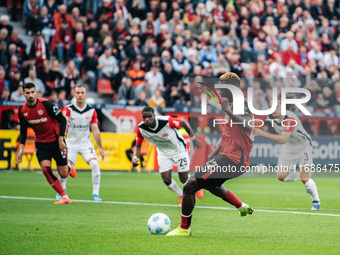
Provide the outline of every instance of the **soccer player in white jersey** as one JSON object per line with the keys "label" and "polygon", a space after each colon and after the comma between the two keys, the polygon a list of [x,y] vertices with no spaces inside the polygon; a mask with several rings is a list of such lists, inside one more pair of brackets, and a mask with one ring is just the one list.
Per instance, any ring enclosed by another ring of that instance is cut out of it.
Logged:
{"label": "soccer player in white jersey", "polygon": [[[186,121],[180,119],[167,116],[155,116],[153,108],[149,107],[145,107],[142,111],[143,121],[138,125],[136,143],[136,147],[134,151],[134,156],[132,160],[133,166],[137,166],[139,163],[140,152],[143,139],[145,138],[157,148],[159,169],[163,181],[169,189],[178,195],[179,199],[179,205],[181,205],[183,195],[183,191],[179,187],[174,179],[172,179],[172,169],[174,164],[176,164],[178,169],[179,178],[182,183],[186,182],[188,178],[189,164],[189,160],[188,153],[184,139],[177,129],[183,127],[190,136],[194,148],[200,149],[202,146],[199,140],[197,140],[192,129]],[[196,194],[199,199],[203,199],[203,191],[199,190]]]}
{"label": "soccer player in white jersey", "polygon": [[[100,154],[103,161],[105,155],[101,143],[101,138],[98,126],[97,115],[96,110],[87,105],[85,101],[87,94],[85,85],[77,85],[75,88],[75,94],[76,102],[65,107],[63,113],[68,123],[66,142],[68,150],[68,158],[69,162],[73,167],[76,163],[78,154],[80,154],[84,160],[90,166],[92,173],[92,180],[93,190],[92,199],[95,201],[101,201],[99,194],[101,175],[96,153],[93,145],[90,139],[91,134],[89,133],[92,131],[94,139],[97,145]],[[64,190],[66,190],[66,178],[60,178]]]}
{"label": "soccer player in white jersey", "polygon": [[[310,168],[313,163],[312,148],[312,142],[311,138],[302,125],[298,117],[292,111],[287,111],[285,116],[281,114],[281,100],[278,98],[278,104],[274,113],[268,116],[278,135],[267,133],[260,129],[255,129],[255,135],[267,138],[275,142],[283,144],[278,161],[279,170],[277,173],[277,178],[281,181],[288,182],[295,181],[299,179],[304,183],[306,191],[311,195],[312,201],[312,210],[320,210],[321,205],[316,184],[311,178]],[[295,171],[297,165],[300,171]]]}

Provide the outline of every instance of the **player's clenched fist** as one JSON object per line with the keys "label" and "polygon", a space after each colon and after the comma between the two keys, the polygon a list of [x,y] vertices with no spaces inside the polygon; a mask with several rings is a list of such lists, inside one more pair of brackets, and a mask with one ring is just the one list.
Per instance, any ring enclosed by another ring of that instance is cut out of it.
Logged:
{"label": "player's clenched fist", "polygon": [[134,156],[132,159],[132,163],[134,167],[138,166],[139,164],[139,160],[137,156]]}

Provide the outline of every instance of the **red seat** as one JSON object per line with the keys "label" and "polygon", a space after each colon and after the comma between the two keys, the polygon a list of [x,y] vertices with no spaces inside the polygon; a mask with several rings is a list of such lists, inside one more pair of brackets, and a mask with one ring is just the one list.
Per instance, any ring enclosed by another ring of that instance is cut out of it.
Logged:
{"label": "red seat", "polygon": [[98,80],[97,92],[103,94],[113,94],[116,92],[112,89],[110,80],[104,79],[102,78]]}

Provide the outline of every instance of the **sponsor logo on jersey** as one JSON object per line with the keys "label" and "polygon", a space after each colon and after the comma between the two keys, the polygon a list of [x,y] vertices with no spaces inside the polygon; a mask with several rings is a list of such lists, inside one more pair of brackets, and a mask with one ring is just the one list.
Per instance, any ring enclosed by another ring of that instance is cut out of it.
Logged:
{"label": "sponsor logo on jersey", "polygon": [[167,139],[168,138],[168,134],[164,133],[163,135],[162,133],[162,138]]}
{"label": "sponsor logo on jersey", "polygon": [[27,116],[28,116],[28,113],[27,112],[22,115]]}
{"label": "sponsor logo on jersey", "polygon": [[41,115],[43,115],[44,111],[42,110],[38,110],[38,114]]}
{"label": "sponsor logo on jersey", "polygon": [[42,117],[41,119],[29,120],[28,121],[29,124],[37,124],[42,123],[47,121],[47,117]]}
{"label": "sponsor logo on jersey", "polygon": [[73,124],[72,128],[73,126],[73,128],[82,129],[87,129],[90,127],[88,125],[84,125],[78,124],[79,125]]}

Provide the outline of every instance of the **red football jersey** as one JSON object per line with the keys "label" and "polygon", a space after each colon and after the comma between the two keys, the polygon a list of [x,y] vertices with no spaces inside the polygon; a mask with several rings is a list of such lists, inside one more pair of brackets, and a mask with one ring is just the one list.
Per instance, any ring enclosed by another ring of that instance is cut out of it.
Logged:
{"label": "red football jersey", "polygon": [[36,136],[35,141],[38,142],[48,143],[53,142],[57,140],[57,136],[64,136],[65,129],[66,125],[66,120],[57,106],[50,102],[45,99],[37,98],[37,103],[33,107],[29,107],[26,102],[20,107],[19,112],[20,128],[20,132],[21,136],[20,143],[25,144],[26,135],[28,127],[32,127],[34,131]]}
{"label": "red football jersey", "polygon": [[[252,128],[251,132],[247,132],[241,129],[235,124],[231,124],[231,118],[226,114],[227,123],[223,125],[221,148],[219,154],[225,155],[236,163],[245,166],[249,166],[249,158],[252,145],[254,138],[254,128]],[[248,116],[252,119],[253,115],[249,110],[245,101],[244,112],[244,117]],[[232,109],[232,102],[228,108]]]}

